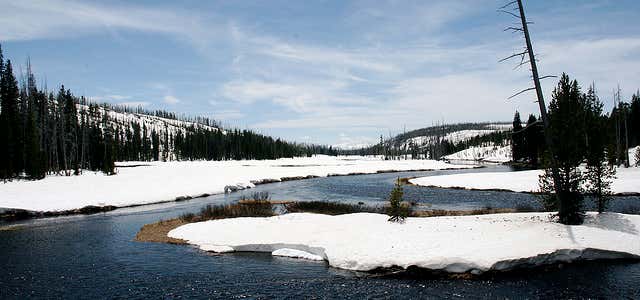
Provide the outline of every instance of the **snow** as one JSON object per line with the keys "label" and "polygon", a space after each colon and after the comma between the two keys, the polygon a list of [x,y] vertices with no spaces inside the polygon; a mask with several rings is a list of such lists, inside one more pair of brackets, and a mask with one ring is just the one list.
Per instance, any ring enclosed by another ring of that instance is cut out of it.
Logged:
{"label": "snow", "polygon": [[324,156],[259,161],[255,160],[233,161],[137,162],[117,163],[117,175],[107,176],[101,173],[85,171],[81,176],[50,176],[40,181],[14,181],[0,184],[0,208],[9,208],[39,211],[61,211],[77,209],[87,206],[106,206],[110,205],[119,207],[170,201],[185,197],[195,197],[207,194],[224,193],[225,187],[235,186],[239,189],[254,187],[254,183],[267,180],[279,181],[285,177],[343,175],[354,173],[375,173],[379,171],[395,170],[399,171],[413,170],[457,168],[468,168],[473,166],[454,165],[432,160],[398,160],[384,161],[377,157],[345,156],[338,157]]}
{"label": "snow", "polygon": [[470,147],[464,150],[445,156],[444,159],[451,160],[465,160],[480,161],[500,163],[508,162],[512,160],[512,155],[511,146],[492,146],[484,146]]}
{"label": "snow", "polygon": [[449,141],[454,144],[457,143],[468,140],[475,137],[487,135],[497,131],[498,130],[487,129],[485,130],[463,130],[450,133],[446,135],[445,135],[444,139]]}
{"label": "snow", "polygon": [[380,214],[362,213],[334,216],[305,213],[295,213],[272,217],[222,219],[183,225],[169,232],[168,237],[183,239],[196,246],[206,244],[232,248],[236,251],[248,251],[292,254],[291,249],[305,252],[298,256],[312,255],[324,258],[331,267],[359,271],[370,271],[379,268],[399,267],[404,268],[412,266],[455,273],[470,272],[476,274],[492,270],[500,271],[529,266],[581,260],[623,258],[640,258],[640,216],[611,213],[596,214],[589,213],[584,224],[579,226],[566,226],[550,220],[551,213],[520,213],[471,216],[416,218],[409,218],[402,224],[387,222],[388,216]]}
{"label": "snow", "polygon": [[[433,176],[411,179],[410,183],[422,186],[433,186],[447,188],[459,188],[483,190],[508,190],[518,192],[539,192],[538,179],[543,172],[542,170],[529,170],[531,171],[501,172],[473,173]],[[612,191],[617,194],[629,194],[640,193],[640,168],[633,167],[631,168],[618,168],[616,176],[612,183]]]}
{"label": "snow", "polygon": [[311,260],[321,261],[325,259],[321,256],[312,254],[311,253],[299,250],[287,248],[283,248],[276,250],[271,253],[272,256],[278,256],[296,258]]}

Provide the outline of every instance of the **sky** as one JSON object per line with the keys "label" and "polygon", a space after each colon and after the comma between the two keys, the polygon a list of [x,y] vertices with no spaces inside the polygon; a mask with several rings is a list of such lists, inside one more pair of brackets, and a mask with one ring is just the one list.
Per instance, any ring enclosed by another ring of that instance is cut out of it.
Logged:
{"label": "sky", "polygon": [[[11,59],[19,71],[30,57],[38,81],[52,90],[63,84],[75,93],[97,101],[168,110],[187,116],[207,116],[221,121],[227,126],[246,128],[293,141],[350,147],[376,142],[381,134],[386,136],[439,123],[483,121],[511,121],[516,109],[525,115],[538,112],[534,93],[527,93],[510,100],[509,96],[532,85],[528,66],[517,68],[518,60],[499,63],[500,59],[522,50],[524,43],[521,35],[503,31],[507,27],[517,25],[518,19],[496,11],[508,1],[472,0],[281,1],[277,0],[181,1],[152,0],[136,1],[0,0],[0,41],[5,57]],[[559,75],[564,71],[585,87],[594,83],[602,101],[610,108],[613,90],[619,85],[626,100],[640,87],[640,0],[524,0],[541,75]],[[546,101],[550,101],[556,78],[543,80]]]}

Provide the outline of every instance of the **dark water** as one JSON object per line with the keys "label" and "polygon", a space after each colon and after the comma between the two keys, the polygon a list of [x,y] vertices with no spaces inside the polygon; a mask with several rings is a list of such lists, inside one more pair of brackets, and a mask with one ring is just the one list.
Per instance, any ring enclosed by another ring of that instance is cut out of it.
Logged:
{"label": "dark water", "polygon": [[[235,201],[243,194],[220,195],[184,202],[117,210],[103,214],[26,221],[18,224],[22,229],[0,231],[0,299],[49,298],[318,298],[613,298],[640,298],[640,263],[629,262],[576,264],[538,272],[511,274],[489,279],[463,280],[435,279],[386,279],[330,268],[325,263],[273,257],[268,254],[245,253],[214,256],[187,246],[133,242],[134,233],[144,224],[174,217],[188,211],[196,211],[205,204]],[[252,190],[269,191],[274,199],[293,200],[318,200],[381,203],[397,177],[451,173],[460,171],[404,173],[324,178],[265,185]],[[486,206],[511,207],[522,204],[537,205],[536,197],[524,194],[500,192],[486,192],[406,187],[406,199],[436,208],[472,209]],[[637,209],[640,205],[640,198],[616,198],[614,209]],[[497,171],[492,168],[477,170],[473,172]]]}

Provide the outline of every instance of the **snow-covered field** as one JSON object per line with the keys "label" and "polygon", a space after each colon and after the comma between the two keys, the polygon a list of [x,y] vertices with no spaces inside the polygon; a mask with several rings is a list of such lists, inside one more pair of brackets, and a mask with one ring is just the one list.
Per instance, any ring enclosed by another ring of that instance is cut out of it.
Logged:
{"label": "snow-covered field", "polygon": [[512,157],[511,146],[484,146],[482,147],[471,147],[461,151],[445,156],[444,159],[451,160],[458,160],[481,161],[487,162],[502,163],[511,161]]}
{"label": "snow-covered field", "polygon": [[[531,171],[480,173],[474,173],[433,176],[411,179],[410,183],[422,186],[433,186],[447,188],[459,188],[483,190],[508,190],[518,192],[539,192],[538,180],[539,175],[543,174],[543,170],[529,170]],[[640,193],[640,168],[635,167],[633,168],[618,168],[616,176],[612,184],[612,191],[617,194],[631,194]]]}
{"label": "snow-covered field", "polygon": [[369,271],[377,268],[413,266],[456,273],[469,272],[476,274],[492,270],[501,271],[520,267],[581,260],[640,257],[640,216],[611,213],[597,214],[589,213],[584,224],[579,226],[568,226],[550,221],[550,213],[524,213],[453,217],[408,218],[404,224],[390,223],[386,215],[363,213],[334,216],[304,213],[295,213],[266,218],[234,218],[187,224],[170,231],[168,236],[185,240],[205,250],[218,249],[241,251],[271,252],[275,255],[281,255],[311,259],[323,258],[333,267],[350,270]]}
{"label": "snow-covered field", "polygon": [[79,176],[50,176],[40,181],[16,181],[0,184],[0,208],[25,209],[35,211],[61,211],[77,209],[87,206],[126,206],[170,201],[180,197],[192,197],[208,194],[223,193],[226,186],[243,187],[252,187],[255,182],[263,180],[279,180],[284,177],[343,175],[354,173],[373,173],[390,170],[411,170],[461,168],[468,168],[473,166],[453,165],[439,161],[419,160],[407,160],[385,161],[379,158],[354,156],[340,157],[316,156],[309,158],[301,158],[255,161],[215,161],[171,162],[138,162],[118,163],[117,166],[136,166],[134,167],[118,167],[116,176],[106,176],[102,173],[86,172]]}

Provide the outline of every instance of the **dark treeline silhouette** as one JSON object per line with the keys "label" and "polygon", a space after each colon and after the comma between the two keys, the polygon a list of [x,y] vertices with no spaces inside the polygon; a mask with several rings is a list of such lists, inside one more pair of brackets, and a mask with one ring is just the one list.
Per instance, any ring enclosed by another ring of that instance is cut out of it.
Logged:
{"label": "dark treeline silhouette", "polygon": [[40,179],[49,174],[78,175],[84,170],[102,171],[107,174],[114,174],[116,161],[270,159],[321,154],[335,155],[337,151],[325,146],[292,143],[246,130],[231,129],[226,131],[215,121],[208,118],[194,118],[178,117],[173,113],[160,110],[154,111],[115,105],[93,103],[85,98],[76,96],[62,85],[56,93],[37,87],[29,60],[26,66],[26,73],[18,83],[11,60],[5,61],[0,48],[0,179],[21,178]]}
{"label": "dark treeline silhouette", "polygon": [[[614,105],[610,113],[606,114],[603,110],[603,103],[598,100],[598,107],[593,107],[594,98],[598,98],[594,87],[590,87],[588,91],[579,95],[581,108],[577,108],[571,118],[582,118],[581,123],[588,123],[586,115],[580,115],[579,110],[587,107],[592,113],[597,115],[598,122],[591,122],[583,134],[575,133],[575,138],[582,138],[585,149],[592,142],[604,143],[607,162],[613,165],[629,165],[628,149],[640,145],[640,91],[633,94],[629,102],[625,102],[621,98],[619,90],[613,93]],[[544,137],[544,131],[542,120],[533,115],[529,115],[526,125],[522,123],[519,112],[516,111],[513,122],[512,147],[513,161],[536,167],[542,165],[546,147]]]}

